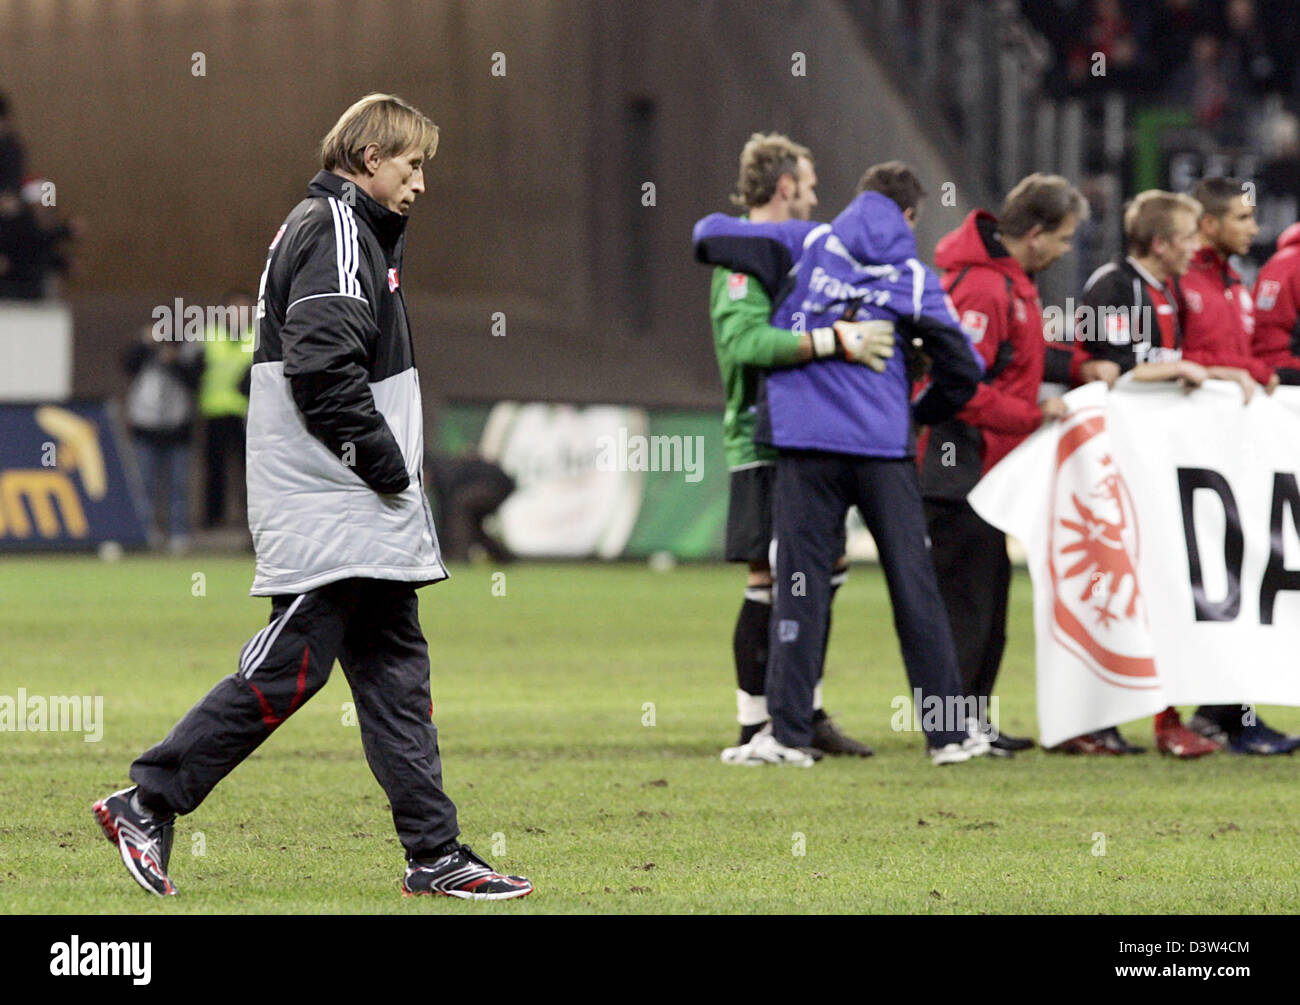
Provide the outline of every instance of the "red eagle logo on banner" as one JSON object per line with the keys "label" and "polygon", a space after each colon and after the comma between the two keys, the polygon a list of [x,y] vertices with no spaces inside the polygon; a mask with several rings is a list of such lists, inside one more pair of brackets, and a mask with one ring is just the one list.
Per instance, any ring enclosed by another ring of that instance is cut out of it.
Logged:
{"label": "red eagle logo on banner", "polygon": [[1049,563],[1053,595],[1052,630],[1059,642],[1073,653],[1096,675],[1114,686],[1146,689],[1158,686],[1148,623],[1138,572],[1140,539],[1136,510],[1126,484],[1110,452],[1104,413],[1100,408],[1086,408],[1069,416],[1058,443],[1050,514]]}

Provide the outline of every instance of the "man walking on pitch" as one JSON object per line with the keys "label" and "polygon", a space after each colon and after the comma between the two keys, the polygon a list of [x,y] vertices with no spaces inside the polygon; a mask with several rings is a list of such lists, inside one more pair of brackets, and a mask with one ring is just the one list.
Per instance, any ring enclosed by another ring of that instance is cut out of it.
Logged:
{"label": "man walking on pitch", "polygon": [[[722,751],[724,764],[759,765],[748,744],[769,721],[765,690],[772,594],[769,554],[775,449],[755,441],[756,403],[760,386],[770,368],[797,365],[820,359],[845,358],[840,339],[828,338],[818,347],[811,333],[796,333],[771,326],[772,297],[759,277],[717,266],[712,277],[710,313],[719,368],[725,392],[724,435],[730,482],[725,556],[728,561],[748,563],[747,585],[732,639],[737,681],[737,717],[740,727],[739,745]],[[745,219],[755,223],[807,221],[817,203],[812,152],[780,134],[755,133],[742,150],[734,203],[745,209]],[[820,681],[814,691],[813,733],[810,747],[820,753],[871,756],[872,749],[844,734],[822,708]],[[869,355],[860,360],[880,370],[893,351],[892,330],[883,338],[862,343]],[[847,562],[841,557],[831,577],[831,598],[848,575]]]}
{"label": "man walking on pitch", "polygon": [[423,451],[420,393],[400,278],[408,209],[424,190],[423,167],[436,151],[438,127],[410,105],[391,95],[370,94],[346,110],[322,142],[320,170],[271,243],[259,290],[257,344],[252,371],[247,432],[249,517],[258,562],[251,594],[272,597],[271,621],[243,647],[237,671],[219,682],[159,743],[136,759],[129,774],[137,784],[96,802],[92,810],[135,881],[160,897],[177,892],[167,873],[175,815],[192,812],[215,786],[325,683],[337,657],[352,689],[367,760],[387,796],[408,863],[401,887],[404,895],[441,894],[468,899],[509,899],[533,891],[526,878],[498,874],[458,839],[456,808],[444,792],[430,693],[427,647],[418,620],[417,588],[446,578],[420,474]]}

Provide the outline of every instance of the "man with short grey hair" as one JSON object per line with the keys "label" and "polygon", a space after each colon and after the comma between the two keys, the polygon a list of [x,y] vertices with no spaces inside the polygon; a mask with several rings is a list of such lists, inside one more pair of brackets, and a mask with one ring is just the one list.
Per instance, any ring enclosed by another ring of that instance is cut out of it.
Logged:
{"label": "man with short grey hair", "polygon": [[[1004,651],[1011,572],[1004,534],[981,518],[967,502],[967,495],[982,476],[1044,422],[1065,416],[1067,408],[1058,396],[1038,402],[1046,352],[1042,307],[1033,277],[1068,252],[1077,224],[1088,217],[1088,205],[1077,189],[1061,176],[1034,173],[1021,180],[1007,195],[998,218],[983,210],[973,210],[961,225],[937,242],[935,264],[944,272],[942,284],[985,367],[981,394],[948,421],[926,430],[918,444],[927,526],[938,580],[956,643],[965,695],[988,707]],[[985,722],[994,756],[1009,757],[1034,745],[1031,740],[1001,733],[996,724]]]}

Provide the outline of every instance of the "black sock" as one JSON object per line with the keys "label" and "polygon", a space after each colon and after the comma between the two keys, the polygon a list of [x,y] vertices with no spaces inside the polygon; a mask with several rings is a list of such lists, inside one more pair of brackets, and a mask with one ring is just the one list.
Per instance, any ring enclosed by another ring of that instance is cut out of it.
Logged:
{"label": "black sock", "polygon": [[412,855],[409,860],[412,864],[431,865],[442,858],[459,850],[460,844],[457,839],[452,839],[429,851]]}
{"label": "black sock", "polygon": [[746,591],[744,600],[737,619],[733,639],[733,646],[738,688],[747,694],[757,696],[765,695],[765,681],[768,657],[769,627],[771,611],[771,587],[750,587]]}
{"label": "black sock", "polygon": [[175,815],[169,805],[159,795],[152,793],[137,785],[133,801],[137,808],[154,817],[164,819]]}
{"label": "black sock", "polygon": [[1244,727],[1244,719],[1246,715],[1246,709],[1241,705],[1202,705],[1196,709],[1194,714],[1208,720],[1216,725],[1231,737],[1234,738],[1240,734]]}
{"label": "black sock", "polygon": [[[744,601],[738,615],[733,638],[733,651],[736,667],[737,685],[740,692],[753,698],[764,696],[769,643],[768,636],[771,611],[771,588],[751,586],[746,588]],[[741,725],[739,745],[746,745],[766,725],[766,721]],[[743,698],[739,710],[742,716],[746,715]]]}

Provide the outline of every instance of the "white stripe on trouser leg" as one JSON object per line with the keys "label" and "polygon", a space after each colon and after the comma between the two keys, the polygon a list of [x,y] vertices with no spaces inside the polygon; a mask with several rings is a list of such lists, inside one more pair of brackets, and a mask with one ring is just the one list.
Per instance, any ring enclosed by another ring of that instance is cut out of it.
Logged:
{"label": "white stripe on trouser leg", "polygon": [[305,594],[300,594],[292,603],[282,616],[273,624],[273,629],[265,639],[256,655],[250,654],[248,665],[243,675],[245,679],[249,679],[267,655],[289,619],[305,597]]}
{"label": "white stripe on trouser leg", "polygon": [[287,612],[261,628],[245,645],[240,651],[239,664],[241,676],[247,671],[249,664],[258,658],[265,650],[268,634],[276,630],[276,628],[286,617]]}
{"label": "white stripe on trouser leg", "polygon": [[743,726],[757,725],[766,721],[769,717],[766,699],[764,695],[751,695],[744,691],[737,688],[736,694],[737,704],[737,722]]}
{"label": "white stripe on trouser leg", "polygon": [[240,661],[240,668],[241,674],[247,671],[248,666],[263,653],[268,636],[283,619],[284,614],[265,625],[241,650]]}
{"label": "white stripe on trouser leg", "polygon": [[269,624],[258,631],[244,646],[241,650],[239,658],[239,666],[240,676],[245,670],[251,653],[259,647],[266,634],[273,625]]}
{"label": "white stripe on trouser leg", "polygon": [[283,615],[259,630],[241,651],[239,663],[241,676],[246,674],[249,664],[260,656],[264,649],[267,637],[282,620]]}

